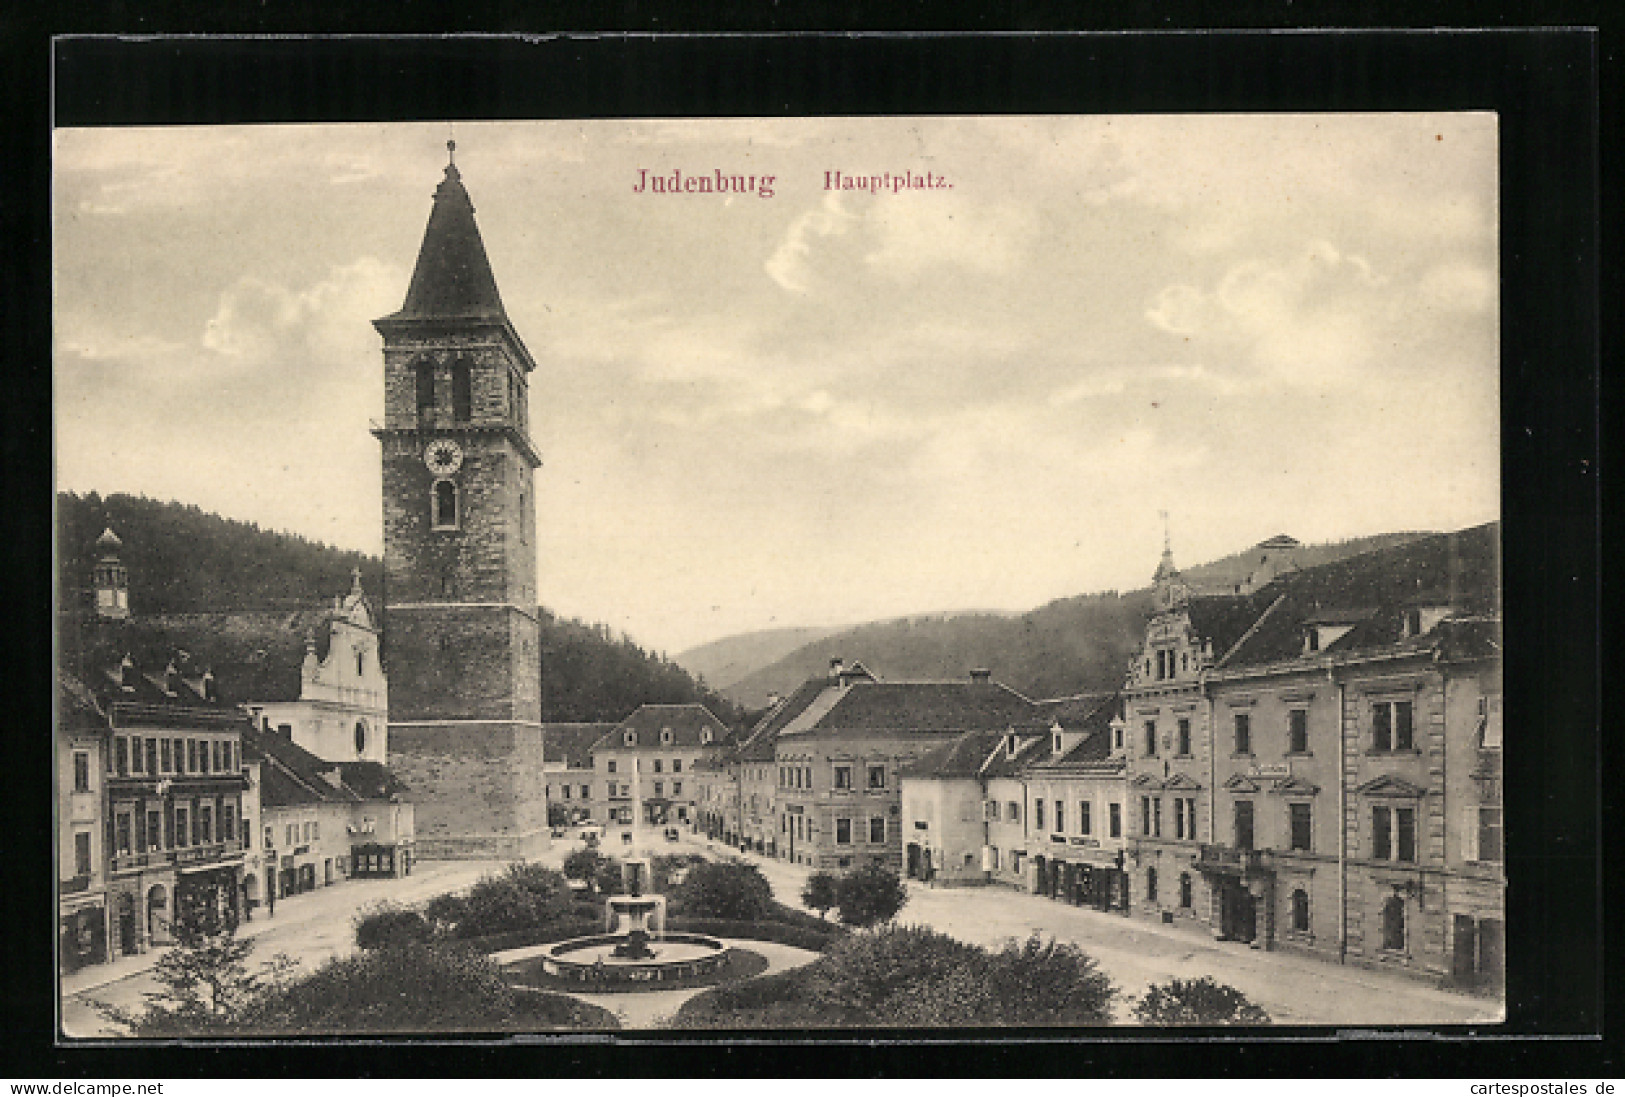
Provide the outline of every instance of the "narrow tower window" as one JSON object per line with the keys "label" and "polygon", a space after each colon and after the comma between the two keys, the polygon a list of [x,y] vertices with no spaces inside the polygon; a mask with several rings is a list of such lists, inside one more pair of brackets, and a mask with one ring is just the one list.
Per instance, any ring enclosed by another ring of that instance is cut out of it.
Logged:
{"label": "narrow tower window", "polygon": [[417,413],[420,418],[428,418],[432,413],[435,401],[434,386],[434,374],[432,364],[423,360],[416,365],[416,399]]}
{"label": "narrow tower window", "polygon": [[452,374],[452,390],[453,416],[456,421],[465,422],[472,418],[472,386],[470,365],[465,361],[459,360],[454,364]]}
{"label": "narrow tower window", "polygon": [[456,529],[459,525],[457,486],[451,480],[441,479],[434,483],[432,499],[432,523],[435,529]]}

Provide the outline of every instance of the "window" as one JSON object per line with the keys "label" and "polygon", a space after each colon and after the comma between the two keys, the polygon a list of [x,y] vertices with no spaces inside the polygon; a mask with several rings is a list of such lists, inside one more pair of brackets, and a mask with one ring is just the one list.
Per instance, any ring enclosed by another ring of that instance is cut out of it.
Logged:
{"label": "window", "polygon": [[1307,729],[1307,710],[1295,709],[1289,712],[1288,742],[1287,747],[1288,753],[1301,754],[1308,752]]}
{"label": "window", "polygon": [[146,812],[146,848],[150,850],[158,850],[162,848],[162,816],[160,811],[154,810]]}
{"label": "window", "polygon": [[1250,730],[1250,713],[1236,713],[1233,718],[1234,728],[1234,753],[1238,755],[1247,755],[1252,753]]}
{"label": "window", "polygon": [[872,816],[869,821],[869,840],[871,844],[883,844],[886,840],[886,824],[884,816]]}
{"label": "window", "polygon": [[672,759],[672,773],[681,773],[683,768],[683,762],[681,758]]}
{"label": "window", "polygon": [[1372,857],[1377,860],[1389,860],[1393,858],[1392,828],[1392,811],[1386,807],[1373,807],[1372,841]]}
{"label": "window", "polygon": [[1151,817],[1150,798],[1146,796],[1141,796],[1141,833],[1144,835],[1150,835],[1151,831]]}
{"label": "window", "polygon": [[867,787],[871,790],[884,790],[886,786],[886,773],[884,764],[872,764],[867,767]]}
{"label": "window", "polygon": [[1004,816],[1013,823],[1017,823],[1021,822],[1021,805],[1012,800],[1004,806]]}
{"label": "window", "polygon": [[188,825],[188,809],[184,807],[176,807],[174,815],[173,842],[174,846],[183,847],[191,844],[191,835]]}
{"label": "window", "polygon": [[572,786],[565,784],[562,787],[562,797],[569,800],[572,796]]}
{"label": "window", "polygon": [[833,770],[834,778],[833,787],[837,790],[849,790],[852,786],[852,773],[850,765],[836,765]]}
{"label": "window", "polygon": [[92,873],[91,856],[91,835],[87,832],[76,832],[74,838],[75,876],[88,876]]}
{"label": "window", "polygon": [[1153,820],[1152,832],[1154,837],[1160,837],[1161,833],[1162,819],[1162,801],[1161,796],[1153,799],[1152,805],[1153,811]]}
{"label": "window", "polygon": [[221,809],[220,824],[220,838],[224,841],[229,840],[235,836],[237,830],[234,809],[231,804],[224,804]]}
{"label": "window", "polygon": [[1175,838],[1183,840],[1186,837],[1184,825],[1185,819],[1182,799],[1176,798],[1174,801],[1174,812]]}
{"label": "window", "polygon": [[1372,705],[1372,749],[1376,751],[1408,751],[1413,749],[1413,706],[1411,701],[1382,701]]}
{"label": "window", "polygon": [[1042,830],[1045,828],[1045,802],[1042,800],[1037,800],[1033,802],[1034,817],[1034,824],[1037,829]]}
{"label": "window", "polygon": [[363,753],[366,749],[367,741],[367,730],[364,722],[358,721],[355,726],[354,733],[354,741],[355,751],[359,754]]}
{"label": "window", "polygon": [[129,747],[128,740],[123,736],[115,738],[115,772],[120,776],[126,776],[129,771]]}
{"label": "window", "polygon": [[199,806],[195,819],[195,827],[198,844],[206,844],[213,841],[213,810],[209,805]]}
{"label": "window", "polygon": [[285,829],[286,846],[291,847],[298,845],[298,830],[296,824],[288,824]]}
{"label": "window", "polygon": [[1114,721],[1112,729],[1113,731],[1113,741],[1114,749],[1123,749],[1123,727],[1120,722]]}
{"label": "window", "polygon": [[158,773],[159,756],[157,739],[145,739],[146,757],[146,771],[148,775],[154,775]]}
{"label": "window", "polygon": [[1403,951],[1405,947],[1405,913],[1404,900],[1398,896],[1393,896],[1384,903],[1382,911],[1382,948],[1391,951]]}
{"label": "window", "polygon": [[313,825],[310,821],[306,821],[303,825],[303,840],[307,843],[311,841],[313,837]]}
{"label": "window", "polygon": [[1311,805],[1307,803],[1294,803],[1289,805],[1290,849],[1294,851],[1311,851],[1312,817]]}
{"label": "window", "polygon": [[617,761],[614,759],[609,759],[606,763],[606,773],[613,774],[617,773]]}
{"label": "window", "polygon": [[1158,885],[1157,872],[1155,868],[1148,868],[1146,872],[1146,898],[1148,902],[1156,903],[1158,896]]}
{"label": "window", "polygon": [[1503,812],[1501,808],[1479,808],[1477,832],[1478,839],[1477,860],[1489,862],[1499,862],[1503,860]]}
{"label": "window", "polygon": [[1156,726],[1155,721],[1146,721],[1143,726],[1144,742],[1143,753],[1148,756],[1156,755]]}
{"label": "window", "polygon": [[1088,835],[1092,833],[1091,805],[1088,801],[1080,801],[1078,805],[1079,833],[1083,835]]}
{"label": "window", "polygon": [[660,734],[660,742],[664,745],[669,745],[673,740],[673,734],[670,728],[663,728]]}
{"label": "window", "polygon": [[161,771],[165,773],[173,772],[174,762],[174,757],[172,749],[172,741],[166,738],[160,741]]}
{"label": "window", "polygon": [[1052,753],[1059,755],[1062,750],[1062,736],[1058,733],[1052,736]]}
{"label": "window", "polygon": [[851,844],[851,820],[847,818],[838,818],[836,821],[836,843],[842,845]]}
{"label": "window", "polygon": [[672,781],[672,795],[675,797],[682,795],[682,781]]}
{"label": "window", "polygon": [[469,421],[472,416],[472,382],[470,365],[465,361],[459,360],[452,367],[452,390],[453,416],[456,421],[463,422]]}
{"label": "window", "polygon": [[198,771],[197,747],[197,741],[189,738],[186,742],[186,772],[190,773],[194,773]]}
{"label": "window", "polygon": [[243,818],[240,822],[240,840],[242,845],[245,849],[250,847],[251,841],[251,823],[247,818]]}
{"label": "window", "polygon": [[225,763],[226,772],[234,772],[240,767],[233,765],[236,760],[235,755],[235,744],[230,740],[225,740],[223,747],[223,752]]}
{"label": "window", "polygon": [[223,761],[222,742],[216,739],[212,744],[212,772],[225,772],[225,767]]}
{"label": "window", "polygon": [[653,781],[653,795],[657,797],[662,797],[664,794],[664,781]]}
{"label": "window", "polygon": [[1185,798],[1185,803],[1187,838],[1194,841],[1197,836],[1196,807],[1196,797]]}
{"label": "window", "polygon": [[1062,833],[1065,831],[1064,820],[1064,802],[1057,799],[1054,803],[1054,826],[1053,828],[1056,833]]}
{"label": "window", "polygon": [[76,751],[73,755],[74,792],[90,792],[90,760],[88,752]]}
{"label": "window", "polygon": [[429,416],[432,412],[435,400],[435,381],[432,363],[420,361],[416,367],[415,389],[417,413],[420,418]]}
{"label": "window", "polygon": [[1410,808],[1396,808],[1394,812],[1396,840],[1396,860],[1413,863],[1416,859],[1415,836],[1415,810]]}
{"label": "window", "polygon": [[990,870],[997,871],[1000,866],[1000,850],[996,847],[988,847],[987,850],[989,856],[988,865]]}
{"label": "window", "polygon": [[1122,836],[1121,803],[1113,802],[1108,805],[1109,837],[1117,838]]}
{"label": "window", "polygon": [[457,487],[454,482],[448,479],[439,479],[433,484],[432,501],[432,527],[439,529],[456,529],[459,524]]}
{"label": "window", "polygon": [[653,773],[659,773],[663,772],[663,760],[659,758],[655,758],[653,761]]}
{"label": "window", "polygon": [[263,844],[266,848],[270,848],[274,847],[274,828],[270,825],[265,825],[263,835]]}
{"label": "window", "polygon": [[1177,720],[1178,754],[1184,756],[1188,756],[1192,753],[1191,748],[1191,724],[1189,718],[1181,718]]}
{"label": "window", "polygon": [[1305,890],[1300,888],[1293,891],[1290,898],[1291,912],[1291,927],[1294,932],[1307,933],[1310,929],[1309,898]]}
{"label": "window", "polygon": [[1243,800],[1235,802],[1233,816],[1235,845],[1236,849],[1249,850],[1254,849],[1254,806],[1252,802]]}
{"label": "window", "polygon": [[1192,879],[1189,873],[1181,873],[1179,880],[1179,904],[1182,909],[1193,909],[1193,890]]}

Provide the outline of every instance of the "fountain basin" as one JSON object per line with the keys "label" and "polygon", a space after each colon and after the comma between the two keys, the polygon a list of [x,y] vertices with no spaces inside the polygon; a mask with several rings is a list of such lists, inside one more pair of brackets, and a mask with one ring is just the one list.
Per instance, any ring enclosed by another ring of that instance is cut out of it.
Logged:
{"label": "fountain basin", "polygon": [[650,939],[649,945],[655,955],[646,959],[631,960],[613,956],[613,950],[627,941],[625,934],[609,934],[569,939],[550,946],[541,956],[543,971],[564,981],[579,982],[585,988],[637,984],[679,983],[712,973],[726,962],[729,948],[720,940],[695,934],[673,933]]}

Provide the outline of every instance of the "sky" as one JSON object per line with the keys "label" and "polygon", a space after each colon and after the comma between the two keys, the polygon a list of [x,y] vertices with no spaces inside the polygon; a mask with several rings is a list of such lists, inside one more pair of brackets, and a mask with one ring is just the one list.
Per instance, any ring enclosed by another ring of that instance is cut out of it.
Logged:
{"label": "sky", "polygon": [[[349,549],[381,552],[380,452],[367,427],[383,413],[381,340],[369,322],[401,307],[450,136],[508,313],[532,354],[531,431],[545,462],[536,475],[540,598],[551,611],[605,623],[667,653],[754,628],[847,623],[959,609],[1025,610],[1061,596],[1146,585],[1169,532],[1178,562],[1198,564],[1283,532],[1312,543],[1399,529],[1456,529],[1499,517],[1497,131],[1493,114],[1427,114],[658,120],[57,130],[54,155],[55,454],[58,489],[168,498]],[[751,193],[657,193],[639,180],[719,171],[758,177]],[[827,188],[834,171],[854,176],[913,173],[947,185],[878,192]]]}

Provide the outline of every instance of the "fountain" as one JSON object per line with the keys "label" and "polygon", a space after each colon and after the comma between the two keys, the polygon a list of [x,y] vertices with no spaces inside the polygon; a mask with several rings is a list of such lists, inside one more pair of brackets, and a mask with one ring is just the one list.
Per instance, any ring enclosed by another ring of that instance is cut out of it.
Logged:
{"label": "fountain", "polygon": [[652,882],[649,860],[642,856],[643,806],[639,768],[634,761],[632,820],[629,834],[630,854],[622,863],[623,894],[608,896],[605,903],[605,934],[568,939],[548,947],[542,955],[543,971],[557,978],[601,990],[628,989],[639,985],[680,983],[711,974],[728,960],[728,947],[719,940],[695,934],[669,933],[666,929],[666,896],[647,892]]}

